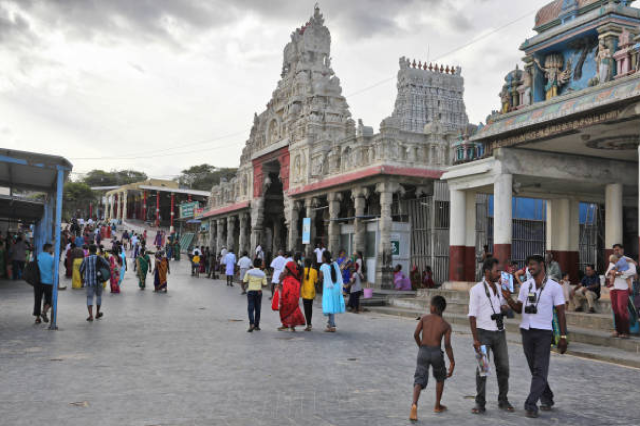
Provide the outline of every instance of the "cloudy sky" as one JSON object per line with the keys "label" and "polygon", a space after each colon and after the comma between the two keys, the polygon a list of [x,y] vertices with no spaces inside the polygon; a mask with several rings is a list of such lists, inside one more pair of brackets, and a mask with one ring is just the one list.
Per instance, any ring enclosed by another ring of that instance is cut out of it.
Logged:
{"label": "cloudy sky", "polygon": [[[276,85],[282,66],[282,51],[294,29],[304,24],[312,13],[314,0],[0,0],[0,146],[56,154],[72,159],[76,173],[98,168],[133,168],[161,178],[171,178],[190,165],[206,162],[219,166],[236,166],[251,126],[253,113],[262,111]],[[517,47],[531,35],[535,12],[549,0],[323,0],[320,6],[332,35],[332,65],[342,84],[352,115],[377,129],[381,120],[391,113],[396,95],[395,80],[400,55],[462,66],[466,86],[465,101],[471,122],[481,122],[499,103],[498,94],[504,77],[523,56]]]}

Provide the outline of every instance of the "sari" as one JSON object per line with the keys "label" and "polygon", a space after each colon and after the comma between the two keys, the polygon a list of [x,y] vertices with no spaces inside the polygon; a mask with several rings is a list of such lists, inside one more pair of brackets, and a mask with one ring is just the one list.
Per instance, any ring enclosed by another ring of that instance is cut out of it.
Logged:
{"label": "sari", "polygon": [[146,254],[143,256],[138,256],[136,260],[136,268],[139,281],[139,287],[143,290],[146,286],[146,278],[149,270],[150,260],[149,256]]}
{"label": "sari", "polygon": [[162,257],[163,258],[156,259],[155,268],[154,286],[156,291],[167,291],[167,275],[169,270],[168,261],[166,258]]}
{"label": "sari", "polygon": [[292,328],[296,326],[301,326],[306,324],[305,319],[299,307],[300,291],[300,283],[298,279],[299,273],[297,266],[293,262],[289,262],[286,266],[289,272],[282,282],[282,290],[280,296],[280,307],[279,311],[281,321],[284,327]]}
{"label": "sari", "polygon": [[76,257],[73,259],[72,282],[72,289],[81,289],[82,287],[82,278],[80,270],[81,263],[82,265],[83,258]]}
{"label": "sari", "polygon": [[123,249],[119,256],[121,265],[120,268],[120,275],[118,284],[120,288],[121,286],[125,276],[126,268],[126,254],[124,249]]}
{"label": "sari", "polygon": [[118,264],[115,259],[113,255],[109,257],[110,270],[111,272],[110,281],[111,293],[120,293],[120,288],[118,283],[119,277],[119,269]]}

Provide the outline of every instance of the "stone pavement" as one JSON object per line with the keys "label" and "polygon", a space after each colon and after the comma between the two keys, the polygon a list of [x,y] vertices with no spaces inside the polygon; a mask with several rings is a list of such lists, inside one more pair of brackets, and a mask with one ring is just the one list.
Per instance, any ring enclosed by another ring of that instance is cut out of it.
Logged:
{"label": "stone pavement", "polygon": [[[185,261],[172,264],[168,295],[138,290],[132,270],[127,275],[122,295],[105,294],[103,320],[87,323],[84,290],[60,292],[59,332],[48,331],[44,325],[33,325],[31,288],[25,283],[0,282],[0,425],[215,425],[246,426],[295,425],[344,426],[351,425],[384,426],[407,425],[417,349],[412,338],[415,320],[373,314],[337,316],[338,334],[322,333],[324,322],[319,309],[315,310],[314,332],[277,332],[278,318],[264,298],[262,332],[247,333],[246,301],[237,288],[227,288],[222,281],[190,278]],[[640,423],[638,396],[639,370],[568,356],[552,355],[550,383],[556,394],[557,410],[536,420],[524,419],[522,408],[530,378],[520,345],[511,345],[511,400],[518,410],[515,414],[501,413],[491,401],[487,415],[479,418],[469,414],[474,393],[474,367],[469,335],[458,334],[453,342],[457,365],[453,378],[447,382],[443,401],[451,411],[440,416],[432,413],[434,389],[432,380],[421,399],[420,424],[463,425],[636,425]],[[489,401],[498,398],[494,377],[488,381]]]}

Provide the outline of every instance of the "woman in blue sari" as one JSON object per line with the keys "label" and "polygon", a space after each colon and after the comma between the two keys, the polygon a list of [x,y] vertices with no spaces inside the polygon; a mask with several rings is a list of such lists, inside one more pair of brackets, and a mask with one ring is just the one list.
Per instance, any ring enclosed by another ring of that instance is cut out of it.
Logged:
{"label": "woman in blue sari", "polygon": [[323,282],[322,306],[324,315],[328,316],[328,323],[325,332],[336,332],[335,314],[340,314],[345,312],[345,304],[342,292],[343,283],[342,278],[338,264],[332,261],[331,255],[328,251],[324,251],[322,255],[323,262],[319,272],[319,281]]}
{"label": "woman in blue sari", "polygon": [[119,248],[119,256],[121,265],[120,268],[120,275],[118,285],[121,288],[125,276],[125,272],[128,270],[126,256],[126,250],[121,245]]}
{"label": "woman in blue sari", "polygon": [[[346,285],[351,282],[351,274],[352,262],[350,258],[346,254],[346,250],[342,250],[339,252],[339,256],[336,261],[340,269],[341,274],[343,283]],[[349,294],[349,288],[347,285],[343,290],[345,296]]]}

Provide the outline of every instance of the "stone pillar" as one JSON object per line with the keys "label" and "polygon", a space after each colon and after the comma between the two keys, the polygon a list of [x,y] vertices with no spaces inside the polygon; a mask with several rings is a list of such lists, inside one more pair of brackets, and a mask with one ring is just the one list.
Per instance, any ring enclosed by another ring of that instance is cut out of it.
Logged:
{"label": "stone pillar", "polygon": [[107,197],[107,212],[105,216],[107,220],[110,220],[113,216],[113,197],[114,196],[110,195],[108,196]]}
{"label": "stone pillar", "polygon": [[[246,251],[250,253],[249,242],[249,230],[250,218],[248,213],[241,213],[239,219],[240,232],[239,233],[239,239],[238,256],[240,256],[242,252]],[[249,257],[252,258],[251,254]]]}
{"label": "stone pillar", "polygon": [[310,237],[310,243],[305,246],[305,251],[307,255],[312,255],[314,248],[314,243],[316,234],[315,223],[315,217],[316,213],[314,209],[317,204],[317,198],[306,198],[304,204],[306,213],[305,217],[311,218]]}
{"label": "stone pillar", "polygon": [[265,247],[263,239],[264,225],[264,198],[257,198],[252,200],[251,205],[251,247],[252,251],[258,244],[261,244],[264,251],[267,252],[267,247]]}
{"label": "stone pillar", "polygon": [[327,195],[329,210],[328,242],[328,249],[334,258],[337,258],[340,247],[340,225],[337,219],[339,218],[340,210],[340,204],[343,198],[341,193],[336,192],[332,192]]}
{"label": "stone pillar", "polygon": [[464,191],[455,189],[450,189],[450,220],[449,253],[449,281],[466,281],[465,267],[466,227],[466,204],[467,198]]}
{"label": "stone pillar", "polygon": [[464,262],[464,276],[466,281],[473,282],[477,280],[476,273],[476,193],[469,191],[465,193],[465,239]]}
{"label": "stone pillar", "polygon": [[511,174],[500,174],[497,178],[494,184],[494,244],[493,255],[500,261],[500,267],[504,268],[511,257],[512,229],[512,188],[513,178]]}
{"label": "stone pillar", "polygon": [[354,203],[355,212],[354,229],[354,247],[356,251],[360,251],[364,254],[366,247],[366,224],[363,219],[364,215],[365,215],[366,201],[369,195],[369,189],[365,187],[359,187],[352,190],[352,196]]}
{"label": "stone pillar", "polygon": [[623,244],[623,187],[621,183],[607,184],[605,190],[605,264],[608,264],[608,258],[613,252],[612,246],[615,244]]}
{"label": "stone pillar", "polygon": [[226,237],[227,243],[227,250],[230,251],[234,251],[235,253],[236,248],[234,242],[235,227],[236,221],[236,216],[231,216],[227,217],[227,233]]}
{"label": "stone pillar", "polygon": [[128,211],[128,191],[124,191],[123,194],[123,204],[122,217],[123,221],[127,220],[128,216],[127,217]]}
{"label": "stone pillar", "polygon": [[217,227],[217,241],[216,245],[217,253],[215,254],[219,255],[226,242],[225,241],[224,229],[226,224],[226,219],[218,219],[216,229]]}
{"label": "stone pillar", "polygon": [[287,248],[294,253],[299,250],[300,232],[299,225],[299,203],[291,199],[286,207],[289,210],[285,212],[287,229]]}
{"label": "stone pillar", "polygon": [[392,226],[392,220],[391,209],[393,201],[393,194],[398,191],[399,185],[395,182],[385,181],[376,185],[376,191],[380,196],[380,207],[379,234],[378,252],[376,262],[376,284],[382,288],[393,288],[393,266],[391,250],[391,241],[390,241]]}
{"label": "stone pillar", "polygon": [[210,222],[209,231],[209,246],[211,250],[215,255],[219,252],[217,242],[217,221],[213,219],[212,219],[208,222]]}
{"label": "stone pillar", "polygon": [[568,271],[571,275],[571,280],[578,281],[579,251],[579,201],[567,198],[557,199],[547,200],[546,215],[546,251],[551,253],[560,266],[563,273]]}

